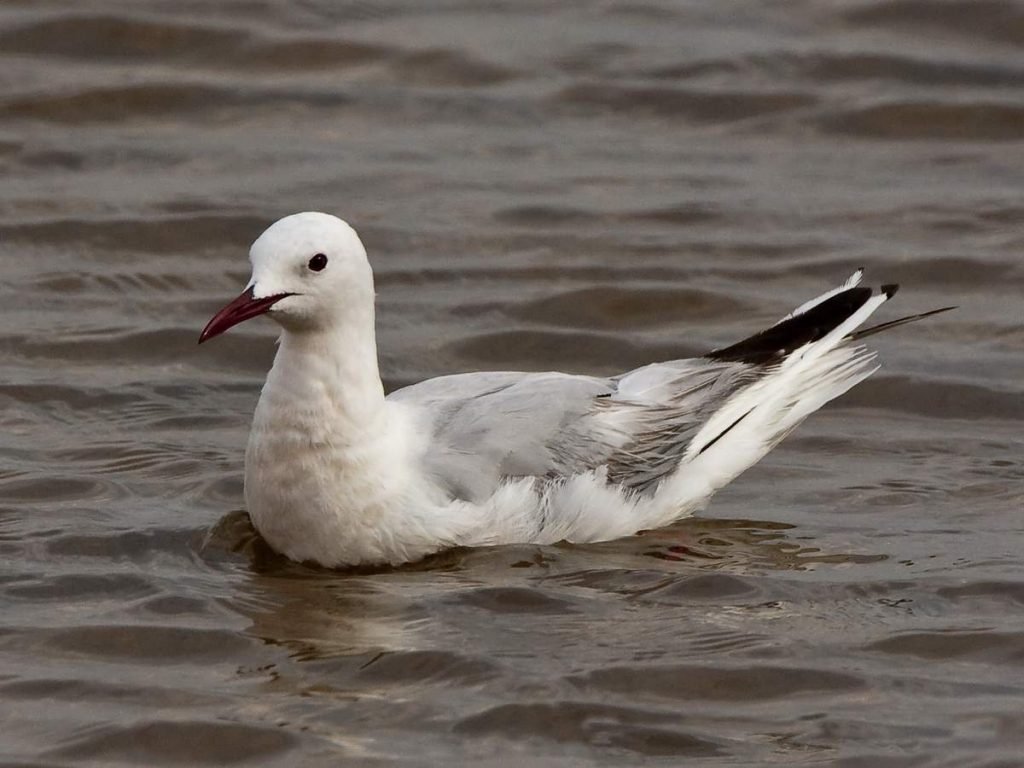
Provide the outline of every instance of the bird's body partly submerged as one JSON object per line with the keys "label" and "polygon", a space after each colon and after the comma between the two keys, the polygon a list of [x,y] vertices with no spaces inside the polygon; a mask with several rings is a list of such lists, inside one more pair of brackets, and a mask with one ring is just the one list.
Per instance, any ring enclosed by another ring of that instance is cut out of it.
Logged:
{"label": "bird's body partly submerged", "polygon": [[588,542],[610,540],[668,524],[701,508],[713,493],[757,461],[809,414],[874,372],[874,355],[856,340],[880,328],[856,331],[897,289],[886,285],[880,294],[859,286],[860,270],[843,285],[807,303],[770,328],[739,343],[698,358],[656,363],[610,378],[554,373],[481,372],[439,377],[384,395],[376,361],[373,277],[361,241],[347,224],[328,214],[302,212],[276,222],[252,246],[253,277],[245,293],[216,315],[201,335],[201,342],[254,315],[268,312],[285,330],[257,407],[246,454],[245,499],[255,527],[273,548],[291,559],[329,566],[406,563],[450,547],[521,543]]}

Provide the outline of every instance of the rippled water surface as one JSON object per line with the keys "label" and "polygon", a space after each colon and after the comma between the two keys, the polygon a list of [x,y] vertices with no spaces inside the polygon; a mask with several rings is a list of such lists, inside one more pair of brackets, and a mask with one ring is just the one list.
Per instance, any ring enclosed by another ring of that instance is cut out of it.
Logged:
{"label": "rippled water surface", "polygon": [[[0,757],[3,765],[676,765],[1007,766],[1024,764],[1024,56],[1024,4],[1010,0],[847,0],[541,3],[32,0],[0,6]],[[194,342],[207,317],[245,284],[247,246],[272,219],[307,207],[340,213],[360,228],[378,274],[381,363],[389,387],[456,370],[522,368],[609,372],[730,342],[865,266],[872,281],[904,285],[883,319],[953,303],[959,311],[876,338],[886,366],[874,378],[818,414],[694,519],[628,540],[593,546],[519,547],[451,553],[412,569],[345,575],[281,563],[255,541],[242,513],[242,456],[251,412],[274,350],[272,324],[257,320],[200,349]]]}

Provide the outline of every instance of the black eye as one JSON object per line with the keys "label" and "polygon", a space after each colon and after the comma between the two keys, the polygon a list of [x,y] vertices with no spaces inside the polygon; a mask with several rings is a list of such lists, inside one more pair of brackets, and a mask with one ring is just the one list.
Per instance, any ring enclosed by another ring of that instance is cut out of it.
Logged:
{"label": "black eye", "polygon": [[323,253],[316,253],[310,260],[308,264],[309,269],[318,272],[324,269],[327,265],[328,259]]}

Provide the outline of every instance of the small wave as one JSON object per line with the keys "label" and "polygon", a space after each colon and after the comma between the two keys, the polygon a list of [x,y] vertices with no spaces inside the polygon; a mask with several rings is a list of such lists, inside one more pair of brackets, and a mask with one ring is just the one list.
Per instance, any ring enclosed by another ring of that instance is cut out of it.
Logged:
{"label": "small wave", "polygon": [[302,744],[298,736],[274,724],[256,725],[211,720],[167,719],[152,719],[144,717],[132,723],[100,725],[87,729],[59,746],[45,751],[47,757],[65,760],[94,760],[106,763],[143,764],[155,766],[206,765],[226,765],[249,761],[262,762],[275,757],[285,763],[291,762],[285,755]]}
{"label": "small wave", "polygon": [[834,112],[818,119],[818,125],[824,132],[871,139],[904,140],[983,141],[1016,141],[1024,139],[1024,107],[1011,103],[976,101],[971,103],[952,103],[936,101],[905,102],[882,104]]}
{"label": "small wave", "polygon": [[560,328],[624,329],[666,325],[696,320],[704,322],[750,309],[734,299],[705,291],[681,288],[622,288],[614,286],[600,286],[564,291],[539,299],[513,304],[507,308],[507,313],[525,322],[538,323]]}
{"label": "small wave", "polygon": [[676,88],[641,86],[624,86],[596,83],[573,85],[560,91],[553,99],[556,104],[567,108],[591,111],[611,112],[619,116],[642,116],[685,119],[695,123],[727,123],[810,107],[816,104],[817,99],[810,94],[794,92],[713,91],[687,90]]}
{"label": "small wave", "polygon": [[165,19],[160,20],[115,16],[70,15],[31,22],[0,33],[0,47],[6,51],[90,60],[145,58],[163,58],[186,55],[191,57],[237,45],[247,37],[243,32],[227,28],[176,23]]}
{"label": "small wave", "polygon": [[908,655],[927,660],[949,660],[972,661],[989,664],[1024,664],[1024,633],[992,631],[948,631],[906,632],[869,644],[868,650],[900,655]]}
{"label": "small wave", "polygon": [[757,701],[787,698],[799,693],[815,693],[836,696],[865,688],[865,681],[856,675],[805,667],[785,667],[760,664],[747,667],[738,667],[685,664],[664,664],[651,666],[637,665],[604,668],[573,679],[576,684],[586,689],[618,693],[631,692],[642,692],[662,698],[690,701],[700,700]]}
{"label": "small wave", "polygon": [[629,339],[609,334],[536,330],[508,330],[471,335],[445,345],[444,351],[467,364],[490,366],[501,365],[505,370],[515,366],[536,370],[550,368],[556,370],[615,366],[625,369],[658,360],[669,360],[692,356],[694,351],[683,346],[653,343],[642,344],[636,339]]}
{"label": "small wave", "polygon": [[1019,3],[1011,0],[912,0],[883,0],[860,7],[854,7],[844,14],[847,21],[853,24],[881,28],[904,28],[919,34],[922,29],[941,32],[959,37],[978,38],[1014,45],[1024,45],[1024,10]]}
{"label": "small wave", "polygon": [[519,744],[531,739],[541,739],[563,744],[585,744],[637,755],[685,757],[708,757],[721,755],[725,750],[716,742],[688,732],[676,713],[571,700],[560,700],[542,703],[499,705],[461,720],[454,725],[455,733],[465,736],[509,739]]}

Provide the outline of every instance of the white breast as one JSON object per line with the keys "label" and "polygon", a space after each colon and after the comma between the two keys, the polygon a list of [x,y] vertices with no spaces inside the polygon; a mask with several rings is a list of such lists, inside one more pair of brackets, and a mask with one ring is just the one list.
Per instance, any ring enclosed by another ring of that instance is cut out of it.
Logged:
{"label": "white breast", "polygon": [[385,403],[373,420],[356,428],[333,413],[329,399],[306,400],[302,406],[265,391],[255,414],[246,457],[245,488],[246,503],[255,527],[273,548],[292,559],[331,565],[408,562],[459,542],[471,522],[416,471],[415,453],[419,450],[411,412],[403,404]]}

